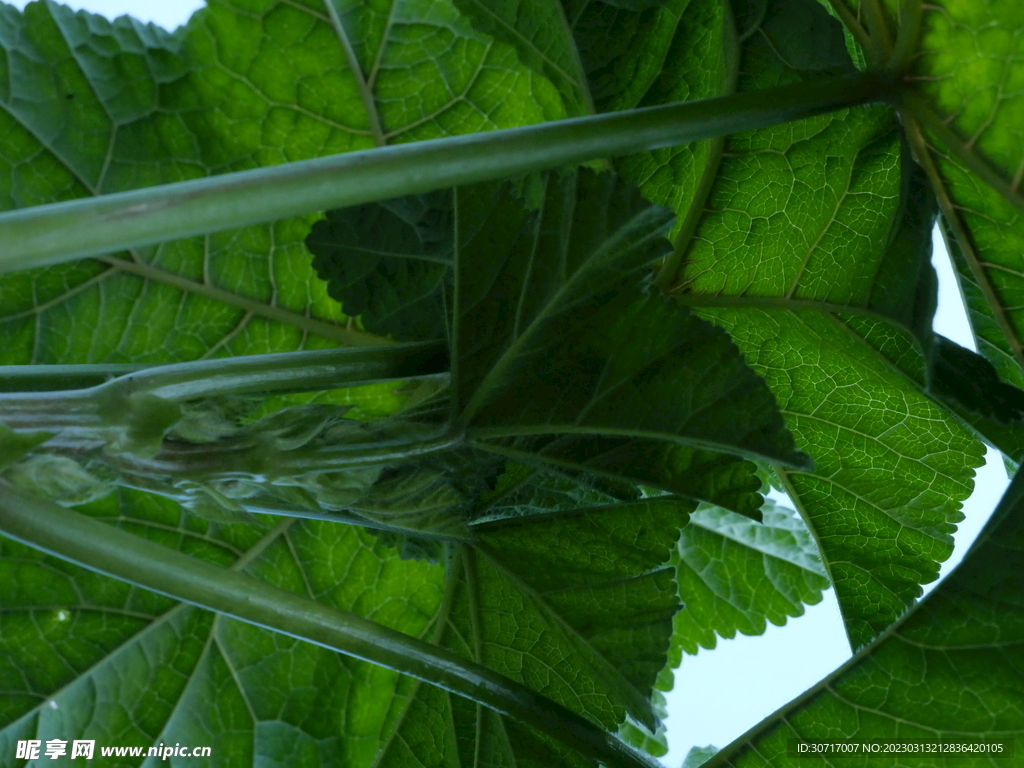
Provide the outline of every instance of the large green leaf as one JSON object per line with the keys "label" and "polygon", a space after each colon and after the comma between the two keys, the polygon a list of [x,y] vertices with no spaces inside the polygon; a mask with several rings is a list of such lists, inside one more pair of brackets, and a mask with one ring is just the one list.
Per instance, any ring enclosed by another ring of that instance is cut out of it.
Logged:
{"label": "large green leaf", "polygon": [[[684,662],[683,654],[696,654],[702,649],[715,649],[719,637],[732,638],[739,632],[748,635],[761,635],[769,622],[782,626],[789,618],[803,616],[804,606],[818,603],[829,584],[812,536],[795,512],[765,499],[761,524],[724,509],[703,504],[690,515],[690,521],[683,529],[673,557],[682,609],[675,615],[669,662],[658,678],[655,691],[671,691],[674,686],[674,669]],[[643,745],[658,743],[658,739],[635,729],[636,743]]]}
{"label": "large green leaf", "polygon": [[515,48],[521,60],[530,67],[546,76],[559,90],[569,115],[589,114],[595,110],[586,75],[571,33],[572,9],[564,9],[558,0],[456,0],[456,5],[478,29]]}
{"label": "large green leaf", "polygon": [[[635,287],[640,271],[666,249],[661,238],[672,217],[608,174],[571,173],[526,181],[526,187],[495,184],[453,204],[467,211],[455,240],[455,391],[466,399],[462,428],[479,448],[555,461],[571,471],[558,482],[577,484],[578,469],[595,469],[604,476],[590,496],[567,510],[530,505],[546,514],[480,522],[448,545],[444,568],[401,559],[395,550],[352,527],[317,521],[284,523],[270,530],[254,520],[234,525],[205,521],[171,502],[123,488],[87,509],[191,553],[226,565],[238,557],[249,574],[425,638],[515,678],[614,732],[628,715],[650,730],[657,726],[649,696],[666,656],[677,599],[668,555],[694,502],[673,497],[646,499],[620,479],[647,479],[646,458],[665,483],[698,481],[708,497],[753,512],[759,501],[751,465],[708,450],[721,448],[800,465],[767,390],[748,369],[724,333]],[[11,96],[3,118],[56,167],[78,176],[62,196],[96,193],[368,146],[561,115],[556,91],[445,5],[408,3],[393,8],[387,23],[360,7],[213,6],[172,37],[122,20],[113,25],[51,5],[37,5],[13,19],[27,32],[10,43],[13,67],[62,60],[81,89],[53,107],[58,130],[65,110],[89,105],[99,147],[115,146],[114,159],[142,147],[139,135],[153,135],[149,153],[105,166],[76,129],[51,137],[32,106]],[[249,626],[151,598],[9,544],[12,594],[5,620],[20,682],[4,696],[4,738],[57,733],[51,711],[90,713],[60,732],[155,741],[201,741],[245,763],[297,754],[309,764],[368,765],[401,758],[400,748],[441,721],[456,742],[435,744],[447,761],[456,750],[550,765],[552,754],[579,763],[561,747],[442,693]],[[343,317],[295,256],[304,221],[290,221],[4,279],[13,304],[6,351],[10,362],[160,361],[374,340],[338,323]],[[230,460],[234,448],[299,451],[337,428],[338,409],[305,406],[264,417],[223,440]],[[525,403],[559,405],[541,356],[562,357],[569,346],[596,366],[564,409],[529,413],[508,389],[513,375],[534,391]],[[148,41],[158,62],[135,73],[148,99],[130,115],[104,120],[112,68],[135,66]],[[364,516],[391,516],[434,468],[415,465],[416,473],[370,477],[376,506],[357,505]],[[518,309],[485,340],[482,308],[506,310],[484,272],[491,268],[516,281]],[[30,586],[56,566],[67,586],[58,601],[59,642],[32,629],[55,597]],[[666,423],[660,410],[639,411],[682,379],[688,386],[674,401],[688,408]],[[377,295],[353,306],[383,316],[381,331],[409,326]],[[719,430],[700,412],[711,407],[724,414],[723,399],[743,409]],[[12,193],[19,205],[58,197],[53,191],[32,198],[12,171]],[[144,722],[107,704],[141,697]],[[151,679],[132,672],[139,656],[157,658]],[[305,477],[323,497],[352,491]],[[309,499],[291,487],[277,498],[292,506]],[[439,472],[478,473],[479,461]],[[83,706],[80,698],[95,689],[110,692]],[[238,484],[216,490],[255,499]],[[482,223],[502,222],[508,242]],[[105,603],[78,582],[113,595]],[[657,342],[647,350],[634,342],[644,334]],[[22,82],[53,74],[42,65]],[[622,413],[638,409],[635,429]],[[593,296],[620,296],[607,307]],[[194,440],[178,425],[175,440]],[[659,451],[655,441],[683,442]],[[269,480],[284,469],[267,465]],[[549,434],[572,438],[552,445]]]}
{"label": "large green leaf", "polygon": [[862,743],[870,740],[974,743],[984,740],[1011,742],[1013,756],[975,753],[878,755],[843,758],[842,763],[852,766],[906,766],[910,767],[1015,765],[1024,747],[1024,676],[1021,656],[1024,603],[1024,477],[1018,473],[991,519],[961,565],[903,619],[844,666],[710,759],[706,766],[792,766],[828,764],[827,760],[789,757],[788,740],[793,739]]}
{"label": "large green leaf", "polygon": [[[3,180],[8,208],[395,142],[561,117],[560,97],[549,83],[518,63],[512,49],[472,29],[449,4],[400,2],[384,17],[363,6],[254,4],[211,6],[173,36],[123,19],[113,24],[51,4],[32,4],[23,15],[3,7],[3,81],[21,89],[1,94],[3,134],[11,138]],[[676,601],[668,555],[693,502],[668,499],[603,503],[599,512],[532,523],[545,529],[537,544],[510,524],[478,535],[476,546],[454,544],[449,570],[402,558],[381,539],[337,523],[306,521],[277,525],[211,523],[166,500],[122,489],[86,510],[200,557],[245,568],[249,574],[450,647],[517,678],[613,731],[628,714],[653,729],[650,688],[665,659]],[[280,636],[156,598],[4,542],[4,681],[2,738],[92,736],[109,743],[192,742],[210,744],[223,765],[285,759],[291,764],[359,766],[393,758],[396,728],[430,727],[416,686],[404,678]],[[374,340],[350,328],[311,271],[302,242],[309,222],[299,219],[3,278],[5,361],[14,363],[179,360]],[[444,727],[470,752],[492,748],[489,723],[459,701]],[[509,724],[516,748],[546,754],[565,750]],[[571,569],[557,563],[583,540]],[[508,601],[515,602],[522,628],[508,622]]]}
{"label": "large green leaf", "polygon": [[1024,247],[1024,198],[1020,191],[1024,152],[1018,129],[1023,102],[1020,90],[1022,74],[1018,63],[1024,19],[1019,4],[1006,0],[981,3],[939,2],[925,6],[921,20],[920,47],[911,67],[916,87],[908,96],[906,105],[913,135],[930,172],[951,235],[955,238],[960,275],[981,301],[969,301],[972,324],[982,353],[991,360],[1003,378],[1019,387],[1024,380],[1024,351],[1024,317],[1021,313],[1024,265],[1019,257]]}
{"label": "large green leaf", "polygon": [[[930,267],[930,223],[926,190],[901,142],[891,110],[867,106],[729,138],[708,182],[692,180],[707,169],[692,170],[690,197],[675,197],[677,186],[667,189],[650,169],[643,172],[641,188],[656,201],[672,205],[688,224],[680,231],[675,250],[679,271],[670,283],[674,296],[728,329],[755,370],[766,377],[801,448],[815,459],[815,471],[783,471],[780,478],[817,538],[854,646],[860,646],[894,620],[938,572],[938,562],[949,556],[959,504],[970,492],[973,467],[981,463],[981,448],[955,418],[934,403],[926,392],[928,332],[935,280]],[[766,4],[753,27],[742,29],[738,87],[741,91],[800,80],[807,68],[848,68],[839,27],[816,3],[780,0]],[[630,175],[658,159],[653,156],[621,166]],[[796,13],[822,16],[819,23],[788,24]],[[706,65],[713,67],[718,50],[712,50]]]}
{"label": "large green leaf", "polygon": [[[322,758],[348,765],[369,764],[392,696],[400,696],[409,683],[393,673],[352,662],[331,652],[225,619],[66,564],[4,540],[3,644],[5,660],[2,739],[7,743],[36,733],[43,738],[74,738],[72,732],[106,743],[147,745],[169,740],[209,744],[217,765],[255,763],[260,753],[281,755],[292,745],[300,763],[316,764]],[[209,562],[241,569],[249,574],[332,605],[353,610],[414,636],[421,636],[441,601],[442,573],[424,563],[406,563],[358,529],[321,523],[221,526],[184,514],[177,505],[125,490],[82,511]],[[350,738],[341,738],[338,723],[356,702],[364,717],[346,724]],[[338,580],[339,569],[350,577]]]}
{"label": "large green leaf", "polygon": [[[563,116],[560,98],[549,82],[518,63],[514,50],[474,30],[449,3],[401,2],[382,14],[356,3],[212,3],[173,35],[122,18],[113,23],[48,2],[31,3],[22,14],[5,5],[0,30],[0,132],[5,138],[0,205],[4,209],[122,190],[376,146],[529,123]],[[374,341],[344,324],[345,318],[312,273],[302,242],[313,216],[199,238],[3,278],[0,317],[4,363],[173,361]]]}
{"label": "large green leaf", "polygon": [[[627,712],[654,728],[647,693],[664,661],[677,601],[668,554],[692,504],[668,497],[624,503],[565,481],[530,478],[501,496],[514,514],[479,523],[475,543],[454,546],[447,569],[399,559],[395,551],[356,528],[332,523],[287,521],[274,526],[223,526],[185,515],[177,505],[125,490],[81,510],[165,545],[249,575],[451,649],[527,685],[614,731]],[[506,750],[502,759],[566,753],[565,748],[537,735],[493,741],[504,722],[450,695],[300,641],[167,600],[6,542],[2,561],[5,609],[0,634],[7,666],[0,740],[82,737],[117,743],[196,742],[211,745],[220,764],[254,763],[275,754],[295,765],[375,765],[395,759],[395,749],[441,717],[441,732],[454,734],[461,750]],[[548,505],[551,493],[571,496],[572,505]],[[444,705],[424,714],[421,700],[438,701]],[[577,755],[571,764],[590,765]]]}
{"label": "large green leaf", "polygon": [[[523,468],[509,476],[489,510],[491,519],[473,526],[482,539],[479,545],[460,547],[448,573],[455,600],[437,642],[464,656],[510,672],[559,701],[568,693],[573,709],[584,709],[610,729],[622,720],[622,712],[603,691],[614,691],[619,701],[637,698],[630,685],[647,697],[664,662],[673,616],[678,604],[665,544],[674,540],[689,504],[667,497],[623,503],[598,490]],[[585,765],[581,758],[547,739],[538,739],[519,725],[421,684],[409,711],[425,716],[406,719],[387,744],[378,764],[404,766],[415,758],[425,764],[474,764],[473,750],[496,764],[537,765]],[[652,730],[655,722],[647,704],[631,713]],[[438,716],[452,721],[453,727],[437,728]],[[560,648],[556,655],[542,651],[548,646]]]}

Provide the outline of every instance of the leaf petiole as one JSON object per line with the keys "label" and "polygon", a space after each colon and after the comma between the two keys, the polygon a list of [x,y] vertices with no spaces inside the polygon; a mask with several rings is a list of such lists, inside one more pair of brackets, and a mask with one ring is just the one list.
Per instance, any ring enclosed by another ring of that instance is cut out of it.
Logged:
{"label": "leaf petiole", "polygon": [[27,208],[0,214],[0,243],[13,244],[0,249],[0,271],[20,270],[115,252],[124,249],[337,208],[707,139],[801,119],[869,102],[893,99],[897,83],[887,73],[867,72],[710,99],[685,102],[366,150],[101,196]]}
{"label": "leaf petiole", "polygon": [[526,723],[578,752],[609,765],[624,768],[657,768],[659,764],[567,708],[502,675],[452,653],[359,616],[170,549],[49,502],[24,494],[0,479],[0,532],[25,544],[94,571],[262,627],[415,677]]}

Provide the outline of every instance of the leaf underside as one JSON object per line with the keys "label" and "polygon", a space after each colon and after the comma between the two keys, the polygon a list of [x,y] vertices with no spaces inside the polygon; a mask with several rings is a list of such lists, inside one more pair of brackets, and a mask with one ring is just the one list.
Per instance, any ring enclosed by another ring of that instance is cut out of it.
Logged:
{"label": "leaf underside", "polygon": [[851,765],[929,767],[1010,765],[1017,761],[1024,742],[1024,678],[1021,661],[1024,606],[1024,477],[1018,473],[995,514],[964,561],[903,622],[834,675],[812,688],[805,698],[784,708],[708,763],[708,766],[803,766],[808,760],[788,756],[789,739],[830,741],[839,737],[848,744],[870,739],[965,743],[996,739],[1011,743],[1014,756],[964,752],[956,755],[910,754],[844,758]]}
{"label": "leaf underside", "polygon": [[[1019,455],[1024,325],[1021,274],[1020,11],[1012,0],[927,5],[914,91],[927,106],[904,121],[916,164],[890,107],[867,106],[731,137],[637,155],[606,164],[422,196],[196,238],[0,278],[0,363],[150,363],[447,336],[453,352],[452,390],[413,415],[459,426],[496,485],[473,508],[466,536],[431,550],[441,563],[402,559],[389,540],[348,525],[308,520],[208,521],[156,496],[124,489],[80,509],[167,545],[359,614],[488,665],[615,731],[658,752],[657,692],[672,686],[665,662],[800,614],[832,580],[854,648],[866,645],[909,607],[946,557],[983,448],[966,424],[1013,456]],[[0,211],[342,152],[606,111],[754,90],[852,69],[841,28],[812,0],[720,4],[717,0],[333,3],[214,2],[173,34],[123,18],[113,23],[45,1],[19,11],[0,5]],[[466,700],[385,670],[139,590],[0,539],[0,752],[23,738],[94,738],[102,742],[211,744],[215,764],[584,766],[588,762],[545,737]],[[980,549],[899,628],[823,690],[715,764],[787,765],[786,738],[1023,735],[1019,647],[1021,512],[1014,506]],[[934,291],[929,232],[937,202],[982,352],[996,369],[929,333]],[[406,397],[391,384],[274,400],[262,411],[309,400],[351,407],[360,419],[390,415]],[[769,504],[759,525],[760,480],[744,457],[767,461],[810,530]],[[638,286],[649,268],[664,256],[676,261],[668,301]],[[13,461],[36,446],[3,440]]]}
{"label": "leaf underside", "polygon": [[[863,644],[894,620],[921,593],[918,585],[932,581],[951,550],[951,533],[981,457],[981,446],[955,417],[931,399],[929,362],[935,279],[929,261],[933,203],[888,108],[863,107],[727,138],[721,148],[708,141],[626,158],[615,163],[651,200],[676,210],[675,247],[684,268],[670,291],[678,300],[729,331],[748,361],[768,382],[799,445],[815,462],[814,472],[781,470],[784,486],[817,536],[855,648]],[[583,63],[604,56],[600,83],[619,83],[616,98],[601,90],[604,107],[625,108],[762,88],[852,69],[840,26],[814,1],[780,0],[739,13],[738,77],[729,69],[730,23],[719,3],[695,0],[632,14],[622,12],[567,14]],[[614,55],[604,42],[613,36],[632,37],[633,54]]]}

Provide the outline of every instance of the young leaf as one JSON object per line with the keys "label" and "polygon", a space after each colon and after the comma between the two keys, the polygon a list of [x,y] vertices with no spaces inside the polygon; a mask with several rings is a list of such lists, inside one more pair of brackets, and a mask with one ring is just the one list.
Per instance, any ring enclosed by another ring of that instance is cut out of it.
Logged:
{"label": "young leaf", "polygon": [[[895,740],[964,743],[998,739],[1014,747],[1014,756],[964,752],[956,757],[956,764],[968,767],[1017,762],[1024,735],[1024,678],[1019,661],[1024,587],[1024,476],[1018,472],[994,514],[960,566],[895,625],[839,669],[711,758],[705,767],[732,766],[800,766],[807,760],[789,755],[788,739],[835,741],[839,733],[844,741]],[[858,757],[874,766],[937,765],[935,754]]]}

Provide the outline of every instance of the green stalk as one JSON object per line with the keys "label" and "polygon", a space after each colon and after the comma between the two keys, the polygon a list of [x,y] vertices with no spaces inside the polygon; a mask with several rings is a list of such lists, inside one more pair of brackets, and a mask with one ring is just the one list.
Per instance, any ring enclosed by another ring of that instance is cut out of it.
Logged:
{"label": "green stalk", "polygon": [[522,127],[379,148],[108,195],[0,213],[0,271],[26,269],[181,238],[405,195],[686,143],[791,121],[894,96],[895,82],[885,74],[865,73],[723,97],[584,117]]}
{"label": "green stalk", "polygon": [[[220,396],[268,395],[291,392],[316,391],[425,376],[444,374],[448,366],[445,341],[369,346],[244,356],[198,361],[139,369],[94,387],[61,391],[0,392],[0,421],[14,430],[53,430],[71,427],[92,428],[108,425],[111,416],[124,416],[129,398],[141,394],[152,395],[171,402],[182,402]],[[0,382],[11,376],[18,377],[18,369],[57,369],[23,373],[26,383],[33,388],[42,389],[53,379],[77,373],[74,366],[2,366],[0,370]]]}
{"label": "green stalk", "polygon": [[72,364],[68,365],[10,365],[0,366],[0,392],[29,392],[76,389],[93,387],[117,377],[154,367],[150,364]]}
{"label": "green stalk", "polygon": [[239,573],[202,561],[49,502],[22,493],[0,480],[0,531],[13,539],[67,561],[140,587],[415,677],[528,724],[582,754],[607,765],[628,768],[659,768],[659,763],[634,750],[578,714],[485,667],[407,635]]}
{"label": "green stalk", "polygon": [[282,450],[258,436],[196,444],[165,441],[161,450],[153,457],[140,457],[128,453],[106,458],[107,463],[123,471],[138,475],[200,481],[229,478],[261,480],[303,475],[312,472],[333,472],[401,463],[450,450],[462,444],[462,436],[445,431],[424,438],[412,440],[393,440],[296,448],[292,450]]}

